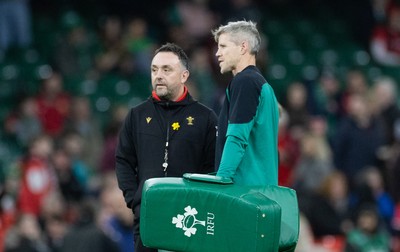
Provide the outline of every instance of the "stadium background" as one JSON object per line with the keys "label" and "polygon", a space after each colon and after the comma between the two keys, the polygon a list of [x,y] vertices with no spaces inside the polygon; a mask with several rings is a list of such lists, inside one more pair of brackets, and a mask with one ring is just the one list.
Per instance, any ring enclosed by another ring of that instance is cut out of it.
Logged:
{"label": "stadium background", "polygon": [[[281,185],[297,188],[301,175],[295,175],[304,154],[303,136],[309,134],[310,128],[327,127],[323,140],[324,146],[332,155],[329,175],[339,168],[334,165],[334,141],[340,120],[348,115],[342,111],[340,115],[324,114],[318,110],[316,93],[323,78],[335,79],[339,86],[338,95],[347,93],[349,73],[356,72],[361,75],[368,91],[373,92],[373,84],[381,77],[390,77],[398,84],[400,80],[399,66],[387,66],[376,61],[370,51],[371,38],[376,27],[385,23],[385,14],[380,13],[379,4],[386,1],[340,0],[333,1],[311,0],[276,0],[264,1],[240,0],[146,1],[110,0],[62,1],[39,0],[33,1],[9,0],[4,2],[14,2],[27,7],[28,21],[25,25],[32,35],[25,44],[17,39],[0,51],[0,153],[2,214],[1,243],[10,230],[18,230],[22,218],[16,218],[21,211],[18,205],[20,194],[18,189],[23,182],[24,176],[20,163],[29,151],[29,141],[42,133],[49,133],[55,146],[49,155],[53,169],[56,153],[65,153],[72,163],[77,160],[80,165],[71,165],[70,172],[75,179],[66,179],[55,172],[54,182],[60,190],[60,196],[43,195],[43,201],[61,202],[65,211],[50,209],[50,220],[60,224],[67,231],[89,206],[96,205],[96,225],[113,240],[124,241],[115,234],[117,229],[113,223],[127,213],[118,213],[116,205],[121,202],[114,202],[109,198],[119,198],[111,168],[113,141],[126,109],[147,98],[150,92],[149,65],[154,49],[168,41],[181,45],[191,57],[191,78],[188,85],[195,97],[218,112],[222,95],[230,77],[220,75],[214,58],[215,46],[210,30],[230,20],[248,19],[257,22],[263,37],[263,47],[258,57],[258,65],[275,91],[279,101],[288,110],[287,137],[282,140],[280,150],[289,155],[283,161]],[[50,133],[43,127],[24,138],[16,128],[20,125],[24,133],[32,125],[24,123],[21,105],[31,97],[34,101],[42,92],[43,84],[55,74],[60,73],[63,97],[68,97],[68,108],[89,111],[83,120],[76,111],[61,116],[59,128]],[[383,228],[391,237],[390,246],[395,247],[400,224],[396,182],[400,174],[387,171],[399,171],[398,144],[399,138],[381,145],[393,150],[388,158],[369,165],[377,167],[383,178],[383,187],[387,194],[389,210],[382,216]],[[332,251],[341,251],[349,229],[318,229],[319,224],[303,216],[310,224],[311,246],[318,245],[319,249],[328,248]],[[57,248],[55,235],[48,228],[45,215],[41,209],[33,218],[44,244]],[[290,87],[297,87],[301,95],[305,95],[303,104],[291,104],[288,98]],[[78,120],[92,126],[90,134],[79,132]],[[68,140],[80,146],[78,153],[68,149]],[[299,194],[299,198],[306,213],[309,203]],[[345,219],[340,211],[334,214],[340,222]],[[1,19],[12,27],[14,20]],[[74,183],[81,189],[71,193]],[[5,10],[0,1],[0,14]],[[379,201],[374,202],[379,209]]]}

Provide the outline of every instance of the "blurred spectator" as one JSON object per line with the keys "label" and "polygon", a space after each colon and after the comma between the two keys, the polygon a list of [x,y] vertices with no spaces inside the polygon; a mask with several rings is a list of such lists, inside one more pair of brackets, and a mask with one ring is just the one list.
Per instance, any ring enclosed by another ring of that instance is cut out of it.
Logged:
{"label": "blurred spectator", "polygon": [[384,138],[382,125],[379,120],[373,117],[370,104],[366,97],[359,94],[354,94],[348,97],[348,116],[341,121],[334,140],[334,163],[336,168],[344,172],[349,180],[351,189],[353,188],[355,175],[367,166],[375,166],[378,164],[378,160],[377,156],[379,148],[382,146]]}
{"label": "blurred spectator", "polygon": [[61,247],[63,246],[64,238],[66,234],[68,231],[69,226],[65,219],[61,216],[55,215],[53,215],[46,219],[44,225],[45,237],[45,241],[47,245],[52,252],[56,252],[60,251]]}
{"label": "blurred spectator", "polygon": [[101,226],[104,231],[109,235],[111,239],[118,243],[121,252],[130,252],[134,251],[134,242],[132,230],[133,230],[133,222],[132,211],[128,208],[127,208],[123,197],[118,187],[116,182],[115,175],[111,172],[112,180],[113,180],[112,184],[105,185],[100,197],[104,216]]}
{"label": "blurred spectator", "polygon": [[41,135],[33,139],[26,154],[22,159],[20,163],[20,167],[21,173],[18,200],[18,208],[20,212],[32,214],[35,216],[39,216],[43,201],[54,188],[54,176],[48,159],[53,151],[53,141],[48,135]]}
{"label": "blurred spectator", "polygon": [[385,230],[390,230],[390,227],[394,212],[395,205],[392,197],[388,193],[385,188],[385,185],[382,176],[381,172],[375,167],[369,167],[364,169],[361,173],[357,175],[357,181],[356,200],[359,202],[354,202],[358,205],[362,205],[365,203],[370,204],[376,207],[379,215],[383,222]]}
{"label": "blurred spectator", "polygon": [[103,135],[100,127],[100,123],[97,118],[93,115],[92,108],[90,101],[87,97],[80,96],[82,97],[74,97],[72,100],[70,112],[68,116],[64,127],[66,132],[70,132],[75,131],[81,136],[82,140],[82,147],[80,156],[82,160],[89,168],[92,173],[98,170],[99,162],[100,164],[99,156],[101,152],[103,143]]}
{"label": "blurred spectator", "polygon": [[57,178],[59,188],[62,195],[67,204],[67,207],[71,207],[71,204],[78,204],[82,200],[85,195],[85,190],[84,185],[80,182],[78,177],[73,168],[72,161],[70,155],[63,149],[57,149],[52,156],[52,161],[53,165]]}
{"label": "blurred spectator", "polygon": [[211,54],[209,50],[206,46],[197,46],[192,52],[190,58],[191,62],[190,63],[191,68],[190,71],[190,82],[193,81],[198,91],[198,97],[195,97],[196,99],[206,105],[212,107],[215,97],[215,96],[211,94],[215,94],[216,86],[216,81],[213,75],[213,71],[211,67],[210,56]]}
{"label": "blurred spectator", "polygon": [[62,196],[60,190],[56,189],[51,192],[44,200],[42,204],[40,218],[41,221],[46,222],[47,219],[52,217],[53,216],[58,216],[67,217],[67,208],[65,199]]}
{"label": "blurred spectator", "polygon": [[115,167],[115,152],[117,144],[119,131],[129,110],[128,106],[120,105],[112,110],[111,117],[110,121],[106,127],[105,131],[103,148],[102,153],[100,157],[101,162],[100,164],[101,172],[104,173],[111,171],[115,172],[114,171]]}
{"label": "blurred spectator", "polygon": [[372,0],[372,13],[376,24],[380,25],[385,23],[387,19],[387,13],[388,5],[391,0]]}
{"label": "blurred spectator", "polygon": [[400,108],[397,103],[398,94],[397,89],[397,84],[394,79],[387,77],[383,77],[376,80],[373,86],[372,93],[374,104],[374,113],[383,124],[384,144],[379,150],[378,156],[382,163],[381,168],[387,187],[394,197],[397,193],[396,184],[398,184],[399,178],[398,171],[395,170],[396,160],[400,154],[400,150],[399,146],[400,140],[400,134],[396,135],[396,124],[400,130]]}
{"label": "blurred spectator", "polygon": [[340,120],[343,114],[343,109],[341,106],[341,98],[342,94],[339,80],[336,74],[332,71],[328,70],[324,70],[321,75],[318,79],[316,85],[311,86],[309,91],[310,95],[310,99],[309,100],[311,113],[314,114],[325,117],[327,121],[328,137],[329,142],[331,143],[337,127],[337,124]]}
{"label": "blurred spectator", "polygon": [[327,176],[332,172],[333,166],[333,158],[331,149],[327,137],[327,126],[325,120],[322,118],[315,117],[310,120],[310,126],[308,132],[301,138],[301,154],[297,165],[294,170],[294,183],[293,187],[300,193],[315,193]]}
{"label": "blurred spectator", "polygon": [[384,141],[386,146],[391,146],[396,142],[395,133],[395,126],[396,120],[400,118],[400,109],[397,103],[398,94],[397,89],[397,84],[395,80],[389,77],[381,77],[375,81],[373,86],[372,93],[374,105],[373,112],[374,110],[375,114],[383,120],[384,125],[385,141]]}
{"label": "blurred spectator", "polygon": [[81,189],[86,193],[88,192],[90,175],[93,175],[90,170],[87,164],[83,160],[83,148],[84,144],[82,136],[76,131],[66,131],[59,140],[60,148],[62,148],[69,159],[71,171],[75,178],[79,184]]}
{"label": "blurred spectator", "polygon": [[16,212],[15,202],[14,199],[6,189],[5,182],[2,178],[0,181],[0,250],[1,252],[4,247],[4,245],[5,237],[9,229],[15,224]]}
{"label": "blurred spectator", "polygon": [[278,127],[278,145],[279,157],[278,174],[279,172],[278,181],[279,186],[293,186],[293,174],[300,154],[300,150],[299,141],[293,138],[290,132],[288,127],[289,123],[289,118],[287,112],[284,110],[280,117]]}
{"label": "blurred spectator", "polygon": [[15,137],[18,144],[23,148],[27,147],[30,142],[37,136],[41,134],[43,130],[41,122],[38,116],[38,107],[34,98],[29,96],[22,99],[16,110],[16,112],[11,114],[6,118],[5,123],[5,132]]}
{"label": "blurred spectator", "polygon": [[96,77],[101,78],[104,74],[113,73],[117,73],[121,74],[121,67],[123,64],[124,60],[129,60],[127,52],[125,47],[124,47],[122,38],[123,36],[123,31],[122,22],[119,17],[115,16],[107,16],[101,22],[99,38],[100,40],[100,49],[95,58],[95,66],[98,76]]}
{"label": "blurred spectator", "polygon": [[316,239],[322,238],[327,235],[342,236],[351,228],[352,224],[350,218],[350,198],[348,192],[348,186],[346,177],[341,172],[335,171],[325,178],[316,194],[307,199],[301,199],[301,201],[308,200],[305,205],[303,204],[301,208],[309,221]]}
{"label": "blurred spectator", "polygon": [[45,233],[45,241],[48,246],[52,252],[58,252],[62,245],[64,237],[69,227],[69,222],[71,222],[75,219],[70,214],[67,204],[58,191],[53,191],[44,201],[42,207],[41,215],[39,220],[43,229]]}
{"label": "blurred spectator", "polygon": [[374,206],[367,205],[360,209],[357,216],[356,225],[354,229],[349,232],[346,236],[346,243],[345,252],[349,252],[386,251],[390,251],[390,237],[388,233],[385,229],[380,226],[379,216]]}
{"label": "blurred spectator", "polygon": [[11,47],[15,46],[23,48],[27,48],[31,44],[32,40],[31,28],[31,12],[30,7],[29,0],[6,0],[4,1],[0,1],[0,50],[7,51]]}
{"label": "blurred spectator", "polygon": [[181,41],[170,41],[176,43],[180,45],[184,50],[189,51],[189,49],[194,47],[195,44],[200,44],[210,37],[210,30],[215,27],[216,23],[216,18],[213,12],[209,9],[207,5],[208,1],[200,0],[193,1],[183,0],[177,0],[174,4],[169,11],[169,18],[168,22],[174,27],[180,27],[180,29],[183,33],[184,37],[183,43],[178,43]]}
{"label": "blurred spectator", "polygon": [[123,38],[125,46],[130,54],[132,58],[132,62],[134,71],[145,74],[150,74],[150,68],[148,67],[151,63],[153,52],[155,49],[155,43],[149,35],[148,25],[145,19],[139,18],[135,18],[127,23],[126,31]]}
{"label": "blurred spectator", "polygon": [[345,85],[343,92],[341,96],[340,106],[343,110],[344,115],[347,115],[349,112],[349,97],[350,97],[354,94],[365,96],[368,94],[368,86],[367,79],[365,75],[361,70],[356,68],[351,68],[353,69],[349,69],[346,73],[345,80],[344,86]]}
{"label": "blurred spectator", "polygon": [[69,112],[71,99],[70,95],[64,90],[62,77],[59,73],[53,72],[49,78],[42,80],[41,88],[39,93],[36,98],[38,106],[38,113],[45,133],[46,133],[52,136],[56,136],[60,134],[63,129],[64,123]]}
{"label": "blurred spectator", "polygon": [[50,252],[49,248],[46,244],[44,240],[43,234],[41,230],[37,219],[34,215],[28,214],[22,214],[18,219],[17,223],[13,228],[8,231],[6,239],[5,244],[4,252]]}
{"label": "blurred spectator", "polygon": [[92,34],[91,30],[87,28],[81,16],[77,12],[71,11],[67,11],[61,18],[63,30],[55,42],[55,49],[52,55],[56,66],[62,75],[68,79],[77,80],[81,79],[85,77],[89,77],[90,71],[93,67],[94,58],[98,45],[98,41],[94,34]]}
{"label": "blurred spectator", "polygon": [[307,100],[308,98],[305,86],[299,82],[293,82],[288,87],[286,95],[286,99],[283,105],[288,114],[289,118],[289,128],[293,137],[297,140],[301,138],[305,131],[306,131],[310,115],[307,106]]}
{"label": "blurred spectator", "polygon": [[108,236],[101,230],[96,222],[97,215],[96,208],[95,204],[89,199],[83,202],[79,206],[79,218],[78,220],[65,235],[63,244],[61,247],[60,252],[85,252],[89,251],[104,252],[120,252],[118,245]]}
{"label": "blurred spectator", "polygon": [[396,1],[392,1],[388,4],[387,15],[387,21],[383,24],[379,24],[374,28],[372,36],[370,40],[370,48],[371,54],[374,60],[383,65],[388,66],[399,66],[400,62],[400,45],[399,41],[400,37],[400,4],[396,3]]}
{"label": "blurred spectator", "polygon": [[171,24],[167,29],[167,36],[166,40],[179,45],[185,50],[189,52],[192,48],[194,43],[187,34],[186,30],[182,24],[178,23],[179,24]]}

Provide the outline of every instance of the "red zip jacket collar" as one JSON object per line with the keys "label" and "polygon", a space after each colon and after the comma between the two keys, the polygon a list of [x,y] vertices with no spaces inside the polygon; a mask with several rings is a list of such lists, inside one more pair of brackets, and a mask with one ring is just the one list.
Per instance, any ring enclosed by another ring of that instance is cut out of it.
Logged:
{"label": "red zip jacket collar", "polygon": [[[172,102],[178,102],[183,101],[186,97],[188,93],[188,90],[186,86],[184,86],[184,91],[182,95],[175,101]],[[162,99],[158,96],[154,90],[152,92],[152,97],[157,101],[162,101]]]}

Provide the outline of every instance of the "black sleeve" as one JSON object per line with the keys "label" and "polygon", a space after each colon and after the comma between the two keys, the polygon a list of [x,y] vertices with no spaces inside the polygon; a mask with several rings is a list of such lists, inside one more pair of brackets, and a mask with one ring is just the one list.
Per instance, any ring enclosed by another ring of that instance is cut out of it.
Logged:
{"label": "black sleeve", "polygon": [[134,140],[133,109],[127,116],[123,125],[120,131],[119,136],[118,142],[116,150],[116,174],[119,188],[122,190],[126,203],[129,208],[132,208],[133,201],[135,192],[138,190],[137,163],[137,159],[136,150],[134,144]]}
{"label": "black sleeve", "polygon": [[233,79],[231,84],[230,95],[229,120],[229,122],[235,124],[248,123],[253,119],[256,114],[259,103],[260,96],[261,90],[261,86],[257,84],[259,80],[254,77],[258,77],[257,76],[245,74],[246,75],[239,75]]}

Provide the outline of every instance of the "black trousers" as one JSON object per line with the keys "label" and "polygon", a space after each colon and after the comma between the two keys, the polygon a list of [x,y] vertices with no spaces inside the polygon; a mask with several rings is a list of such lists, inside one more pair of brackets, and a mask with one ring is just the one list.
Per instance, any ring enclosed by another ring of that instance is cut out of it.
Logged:
{"label": "black trousers", "polygon": [[135,252],[158,252],[158,249],[149,248],[144,246],[141,240],[140,235],[135,235]]}

